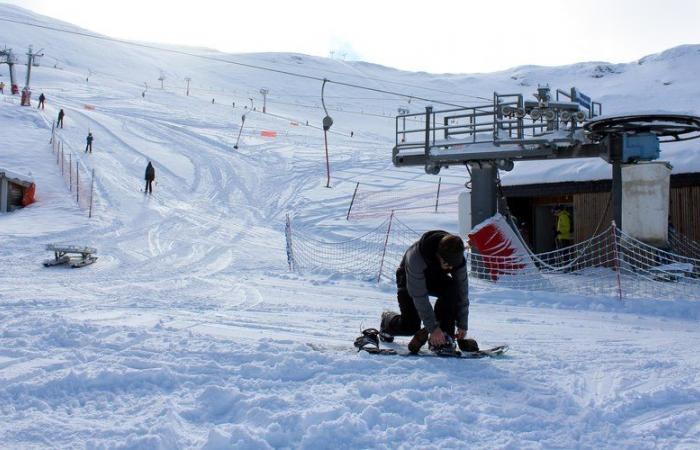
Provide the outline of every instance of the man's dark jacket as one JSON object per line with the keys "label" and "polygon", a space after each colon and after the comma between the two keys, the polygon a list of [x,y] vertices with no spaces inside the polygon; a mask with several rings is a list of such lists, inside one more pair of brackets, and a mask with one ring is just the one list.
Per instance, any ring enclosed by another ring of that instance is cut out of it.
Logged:
{"label": "man's dark jacket", "polygon": [[[397,285],[399,290],[403,289],[407,291],[412,298],[419,315],[425,327],[432,332],[439,326],[433,309],[429,301],[429,293],[427,285],[428,279],[439,283],[441,279],[445,281],[447,275],[441,267],[437,254],[439,243],[442,238],[449,233],[440,229],[427,232],[415,243],[408,248],[397,271]],[[458,267],[453,267],[450,273],[453,280],[457,283],[459,296],[457,308],[457,326],[464,331],[468,329],[469,302],[468,293],[468,281],[465,259]]]}

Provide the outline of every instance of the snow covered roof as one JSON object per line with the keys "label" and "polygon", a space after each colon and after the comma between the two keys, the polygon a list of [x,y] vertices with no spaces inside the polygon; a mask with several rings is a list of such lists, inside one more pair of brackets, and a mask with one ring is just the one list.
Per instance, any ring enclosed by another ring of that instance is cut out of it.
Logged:
{"label": "snow covered roof", "polygon": [[0,178],[7,178],[12,181],[18,184],[28,185],[34,183],[32,176],[22,174],[18,172],[12,171],[6,169],[0,168]]}

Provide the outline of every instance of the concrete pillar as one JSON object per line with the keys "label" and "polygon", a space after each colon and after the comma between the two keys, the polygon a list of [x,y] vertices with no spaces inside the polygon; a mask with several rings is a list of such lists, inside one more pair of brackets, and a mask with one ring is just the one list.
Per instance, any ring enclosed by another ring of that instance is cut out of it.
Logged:
{"label": "concrete pillar", "polygon": [[668,219],[669,211],[671,166],[667,162],[657,161],[622,166],[622,230],[637,239],[651,245],[662,247],[667,245],[668,239]]}

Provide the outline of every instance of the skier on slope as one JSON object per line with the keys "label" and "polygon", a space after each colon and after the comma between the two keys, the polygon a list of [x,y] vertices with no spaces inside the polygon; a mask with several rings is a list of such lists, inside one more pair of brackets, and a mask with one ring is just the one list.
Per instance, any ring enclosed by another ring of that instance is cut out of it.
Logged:
{"label": "skier on slope", "polygon": [[[380,329],[381,336],[384,340],[391,341],[395,335],[414,336],[408,346],[411,353],[417,353],[428,340],[432,349],[438,351],[446,349],[454,350],[453,336],[462,351],[478,351],[478,346],[474,340],[466,338],[468,327],[469,304],[466,262],[464,255],[465,245],[460,237],[441,230],[432,230],[423,234],[421,238],[407,249],[396,273],[398,301],[400,312],[386,311],[382,314]],[[437,297],[434,310],[429,301],[429,294]]]}
{"label": "skier on slope", "polygon": [[86,144],[85,153],[88,153],[88,150],[91,154],[92,153],[92,149],[93,135],[89,132],[86,138]]}
{"label": "skier on slope", "polygon": [[146,183],[144,193],[147,193],[152,194],[152,182],[154,181],[155,175],[155,170],[151,162],[149,161],[145,171],[145,177]]}
{"label": "skier on slope", "polygon": [[58,127],[63,128],[63,121],[65,114],[63,109],[60,109],[59,113],[58,114],[58,118],[56,126],[58,129]]}
{"label": "skier on slope", "polygon": [[46,98],[44,94],[42,93],[41,93],[38,99],[39,100],[38,109],[45,109],[45,100]]}

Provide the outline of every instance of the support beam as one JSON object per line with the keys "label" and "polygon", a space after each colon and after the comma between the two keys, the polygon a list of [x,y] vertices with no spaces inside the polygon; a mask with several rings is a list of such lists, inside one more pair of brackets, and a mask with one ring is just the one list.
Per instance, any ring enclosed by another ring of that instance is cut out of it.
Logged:
{"label": "support beam", "polygon": [[8,190],[9,192],[8,180],[5,176],[0,176],[0,213],[4,213],[7,212],[8,204]]}
{"label": "support beam", "polygon": [[622,166],[621,161],[617,160],[612,162],[611,166],[612,168],[612,196],[613,216],[616,226],[620,229],[622,229]]}
{"label": "support beam", "polygon": [[470,163],[471,177],[471,208],[472,228],[480,223],[496,214],[497,210],[497,169],[494,163],[488,162],[476,162]]}

